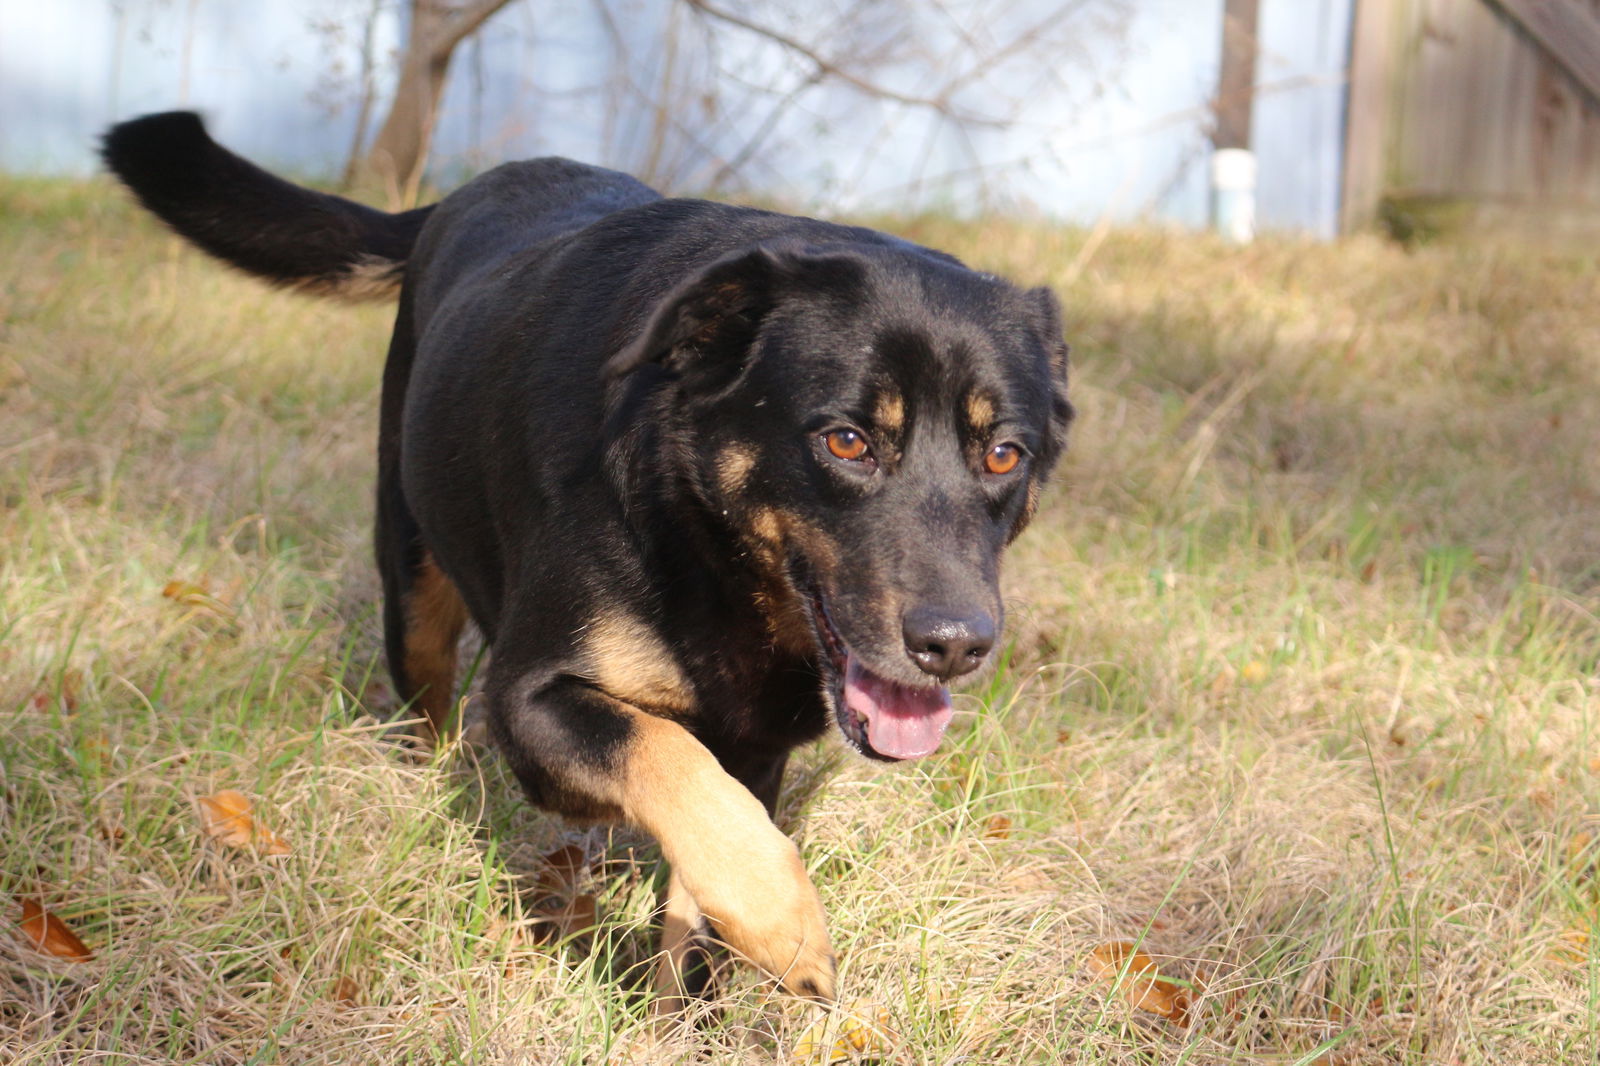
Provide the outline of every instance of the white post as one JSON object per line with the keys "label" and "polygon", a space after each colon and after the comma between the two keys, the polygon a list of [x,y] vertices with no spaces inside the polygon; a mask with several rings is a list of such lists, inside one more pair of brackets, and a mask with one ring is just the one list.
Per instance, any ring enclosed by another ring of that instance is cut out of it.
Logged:
{"label": "white post", "polygon": [[1257,163],[1254,153],[1247,149],[1227,148],[1214,151],[1211,162],[1211,226],[1227,239],[1238,244],[1249,244],[1255,235]]}

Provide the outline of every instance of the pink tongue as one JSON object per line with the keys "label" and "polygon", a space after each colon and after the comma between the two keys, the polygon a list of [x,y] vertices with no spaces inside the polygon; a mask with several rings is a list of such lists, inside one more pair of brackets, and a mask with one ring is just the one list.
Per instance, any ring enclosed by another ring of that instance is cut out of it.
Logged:
{"label": "pink tongue", "polygon": [[879,754],[898,759],[920,758],[932,753],[937,747],[953,715],[949,693],[944,686],[923,688],[899,684],[874,675],[861,666],[851,653],[847,659],[844,699],[847,706],[866,720],[868,743]]}

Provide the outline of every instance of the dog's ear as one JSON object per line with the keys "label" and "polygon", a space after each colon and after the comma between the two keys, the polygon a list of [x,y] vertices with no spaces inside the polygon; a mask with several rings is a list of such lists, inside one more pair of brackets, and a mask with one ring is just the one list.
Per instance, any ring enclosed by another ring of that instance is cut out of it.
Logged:
{"label": "dog's ear", "polygon": [[688,364],[723,355],[738,358],[753,339],[761,319],[772,306],[782,265],[776,252],[759,245],[714,262],[660,300],[639,335],[606,362],[603,373],[607,378],[622,376],[650,362],[659,362],[674,371],[683,371]]}
{"label": "dog's ear", "polygon": [[1068,399],[1068,371],[1069,349],[1063,335],[1061,306],[1054,292],[1045,286],[1029,290],[1024,294],[1032,324],[1048,355],[1051,386],[1051,440],[1048,444],[1053,455],[1064,445],[1066,432],[1074,416],[1074,411]]}
{"label": "dog's ear", "polygon": [[1063,337],[1061,308],[1058,299],[1050,289],[1041,287],[1024,292],[1027,318],[1045,352],[1048,364],[1049,398],[1049,417],[1036,467],[1027,487],[1025,501],[1008,532],[1008,543],[1016,538],[1030,522],[1036,510],[1044,484],[1065,447],[1067,432],[1075,413],[1068,397],[1068,347]]}
{"label": "dog's ear", "polygon": [[845,299],[862,285],[866,266],[860,256],[844,251],[813,248],[799,243],[757,245],[715,261],[660,300],[639,334],[605,363],[604,376],[619,377],[649,363],[659,363],[678,374],[705,368],[725,372],[741,367],[763,319],[786,292],[803,291]]}

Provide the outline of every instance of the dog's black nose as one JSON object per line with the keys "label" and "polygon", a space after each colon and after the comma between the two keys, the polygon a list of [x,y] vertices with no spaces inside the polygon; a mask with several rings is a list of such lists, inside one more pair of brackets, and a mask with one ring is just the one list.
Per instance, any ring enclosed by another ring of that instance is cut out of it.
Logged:
{"label": "dog's black nose", "polygon": [[903,617],[903,636],[908,653],[922,670],[942,680],[946,680],[969,673],[979,667],[993,646],[996,634],[995,621],[984,611],[965,612],[935,607],[917,607],[906,611]]}

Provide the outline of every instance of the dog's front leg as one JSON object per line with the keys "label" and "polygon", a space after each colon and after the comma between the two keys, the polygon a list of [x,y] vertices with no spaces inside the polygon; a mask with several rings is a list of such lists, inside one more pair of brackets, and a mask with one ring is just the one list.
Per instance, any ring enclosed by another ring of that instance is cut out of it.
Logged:
{"label": "dog's front leg", "polygon": [[710,751],[678,723],[651,715],[575,681],[561,680],[529,694],[502,699],[496,721],[507,758],[534,796],[554,809],[617,816],[655,836],[676,880],[720,941],[782,982],[792,993],[818,999],[834,998],[834,962],[819,897],[808,877],[796,847],[772,822],[761,800],[722,768]]}
{"label": "dog's front leg", "polygon": [[[687,1010],[692,999],[707,999],[714,994],[717,982],[718,959],[707,940],[706,922],[697,905],[675,870],[660,897],[662,920],[661,940],[653,977],[654,996],[652,1011],[663,1020],[679,1017]],[[761,802],[769,817],[774,817],[787,759],[787,754],[745,766],[737,777]]]}
{"label": "dog's front leg", "polygon": [[715,964],[704,939],[705,923],[697,905],[674,869],[661,899],[662,925],[660,947],[654,968],[652,1012],[665,1020],[682,1015],[689,1007],[691,1000],[705,998],[716,982],[712,971]]}

